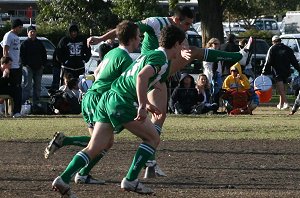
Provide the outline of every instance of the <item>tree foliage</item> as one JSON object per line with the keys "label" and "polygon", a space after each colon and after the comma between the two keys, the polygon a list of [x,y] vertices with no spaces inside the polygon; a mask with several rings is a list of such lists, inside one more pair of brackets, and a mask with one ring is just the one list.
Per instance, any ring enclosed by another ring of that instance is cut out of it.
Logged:
{"label": "tree foliage", "polygon": [[113,0],[114,8],[113,7],[113,12],[117,14],[120,20],[121,19],[125,19],[129,20],[138,21],[146,18],[152,16],[159,16],[162,12],[161,7],[158,5],[157,0]]}
{"label": "tree foliage", "polygon": [[111,5],[110,1],[106,2],[102,0],[64,0],[50,0],[52,1],[44,0],[39,0],[38,3],[39,9],[40,11],[37,17],[37,23],[45,28],[52,29],[62,29],[66,30],[68,26],[71,22],[77,22],[80,26],[80,30],[85,33],[89,35],[91,29],[95,31],[93,33],[105,32],[108,27],[114,27],[117,23],[117,18],[111,11]]}
{"label": "tree foliage", "polygon": [[231,21],[238,20],[243,20],[250,25],[250,19],[254,19],[263,15],[267,16],[282,15],[287,11],[290,10],[300,9],[300,4],[299,0],[275,0],[271,1],[267,0],[208,0],[198,0],[200,19],[202,21],[201,25],[202,29],[203,44],[207,43],[209,38],[216,37],[223,41],[223,34],[222,21],[230,19]]}

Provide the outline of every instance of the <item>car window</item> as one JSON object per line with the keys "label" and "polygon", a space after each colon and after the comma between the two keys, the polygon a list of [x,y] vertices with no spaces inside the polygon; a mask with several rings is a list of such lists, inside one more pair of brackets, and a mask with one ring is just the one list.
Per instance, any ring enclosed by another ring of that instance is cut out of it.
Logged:
{"label": "car window", "polygon": [[48,41],[46,40],[41,40],[43,44],[47,51],[54,51],[55,49],[54,45]]}
{"label": "car window", "polygon": [[269,47],[269,45],[264,41],[260,40],[256,40],[256,46],[255,51],[256,49],[256,54],[267,54]]}

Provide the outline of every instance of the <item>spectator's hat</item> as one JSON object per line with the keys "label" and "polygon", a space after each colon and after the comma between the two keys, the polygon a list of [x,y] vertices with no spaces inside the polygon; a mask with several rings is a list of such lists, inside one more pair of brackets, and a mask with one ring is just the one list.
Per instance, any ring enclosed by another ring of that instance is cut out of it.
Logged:
{"label": "spectator's hat", "polygon": [[27,32],[32,31],[36,31],[36,27],[31,25],[31,27],[30,25],[27,29]]}
{"label": "spectator's hat", "polygon": [[278,35],[274,35],[272,38],[272,42],[276,41],[280,41],[281,40],[279,36]]}

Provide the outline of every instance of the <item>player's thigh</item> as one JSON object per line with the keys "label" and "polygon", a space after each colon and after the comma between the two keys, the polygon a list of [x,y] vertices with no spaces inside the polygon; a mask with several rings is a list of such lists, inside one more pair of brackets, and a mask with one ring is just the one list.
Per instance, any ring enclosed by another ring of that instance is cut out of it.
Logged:
{"label": "player's thigh", "polygon": [[152,90],[148,93],[148,98],[149,102],[158,108],[164,114],[166,113],[167,99],[167,88],[166,83],[161,83],[161,86]]}
{"label": "player's thigh", "polygon": [[149,144],[155,148],[158,146],[160,139],[160,138],[152,122],[147,118],[143,122],[139,121],[132,121],[125,124],[124,125],[125,128],[138,137],[140,137],[144,142]]}

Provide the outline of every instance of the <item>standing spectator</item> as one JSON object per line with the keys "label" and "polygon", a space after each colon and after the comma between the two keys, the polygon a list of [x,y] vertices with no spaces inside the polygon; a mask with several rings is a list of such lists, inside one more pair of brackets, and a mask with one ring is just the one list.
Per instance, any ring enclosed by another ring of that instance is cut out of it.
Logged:
{"label": "standing spectator", "polygon": [[[252,59],[252,52],[250,52],[249,54],[248,52],[247,58],[245,62],[245,65],[243,65],[243,69],[242,69],[244,74],[247,76],[250,81],[250,82],[254,80],[255,78],[254,71],[253,73],[252,67],[252,63],[251,65]],[[239,41],[239,46],[241,50],[246,46],[248,41],[246,40],[248,39],[243,39]],[[249,79],[252,78],[252,80]]]}
{"label": "standing spectator", "polygon": [[85,63],[88,62],[91,56],[91,49],[87,46],[87,42],[86,38],[80,35],[79,34],[79,28],[76,23],[71,23],[69,27],[69,35],[62,38],[59,42],[57,48],[57,55],[58,61],[62,63],[61,77],[64,76],[64,73],[71,73],[73,77],[74,78],[78,78],[80,74],[84,74],[85,70]]}
{"label": "standing spectator", "polygon": [[[226,43],[222,45],[220,49],[223,51],[230,52],[238,52],[240,51],[239,47],[236,42],[237,42],[236,37],[234,34],[229,34],[226,39]],[[236,62],[227,61],[223,61],[222,69],[224,78],[230,74],[230,67],[236,63]]]}
{"label": "standing spectator", "polygon": [[292,49],[282,43],[280,37],[276,35],[272,37],[272,43],[273,45],[269,48],[266,59],[266,62],[263,69],[262,70],[262,74],[267,74],[272,72],[273,75],[276,82],[276,84],[277,90],[280,96],[279,97],[279,103],[277,106],[278,109],[284,110],[289,108],[289,105],[286,96],[285,89],[285,85],[287,82],[288,78],[291,74],[291,64],[300,74],[300,68],[297,60]]}
{"label": "standing spectator", "polygon": [[3,40],[2,46],[3,48],[3,56],[5,57],[9,57],[12,59],[12,63],[10,71],[9,84],[10,82],[11,96],[12,96],[14,101],[13,116],[14,118],[21,117],[20,111],[21,111],[22,90],[21,86],[22,78],[22,69],[19,64],[20,50],[20,40],[18,36],[21,32],[23,27],[23,22],[19,19],[15,19],[14,21],[13,19],[11,26],[11,30],[4,35]]}
{"label": "standing spectator", "polygon": [[[203,72],[206,76],[208,80],[208,82],[211,86],[211,90],[213,102],[218,104],[219,107],[219,104],[220,90],[222,86],[223,81],[222,80],[222,65],[220,61],[216,62],[211,62],[203,61],[203,66],[204,70]],[[211,38],[208,42],[206,46],[208,49],[212,49],[216,50],[220,49],[220,43],[219,39],[215,38]]]}
{"label": "standing spectator", "polygon": [[197,103],[197,90],[195,86],[194,78],[190,75],[186,73],[183,73],[180,80],[178,85],[174,90],[172,94],[169,102],[170,104],[169,106],[173,113],[178,114],[191,114],[193,109]]}
{"label": "standing spectator", "polygon": [[[21,44],[20,53],[21,63],[27,70],[27,85],[23,88],[23,92],[22,103],[23,103],[30,98],[30,94],[32,90],[32,96],[33,112],[35,108],[36,109],[40,99],[41,87],[41,82],[44,66],[46,66],[47,57],[47,53],[45,48],[41,41],[37,38],[37,34],[35,26],[29,26],[27,29],[27,34],[28,38]],[[33,81],[33,86],[31,85]]]}
{"label": "standing spectator", "polygon": [[52,70],[53,74],[53,78],[51,86],[51,90],[58,90],[60,85],[60,76],[61,68],[61,64],[58,59],[57,56],[57,49],[55,49],[53,55],[53,59],[52,63],[53,67]]}

